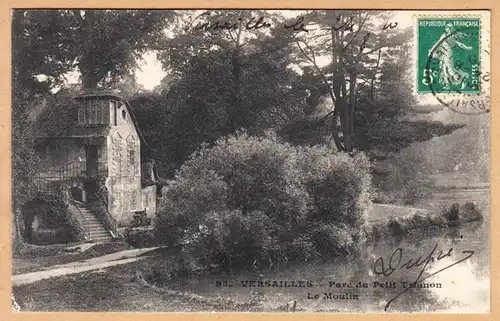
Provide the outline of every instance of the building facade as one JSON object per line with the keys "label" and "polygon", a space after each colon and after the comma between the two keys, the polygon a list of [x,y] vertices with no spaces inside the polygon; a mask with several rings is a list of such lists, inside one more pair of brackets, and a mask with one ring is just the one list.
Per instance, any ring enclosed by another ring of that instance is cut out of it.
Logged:
{"label": "building facade", "polygon": [[84,228],[90,239],[105,240],[112,239],[118,228],[137,225],[138,220],[151,222],[156,210],[156,201],[159,185],[154,162],[141,153],[145,143],[130,105],[122,98],[112,93],[86,93],[76,97],[66,106],[59,106],[47,112],[37,124],[35,151],[39,159],[36,182],[40,193],[61,193]]}

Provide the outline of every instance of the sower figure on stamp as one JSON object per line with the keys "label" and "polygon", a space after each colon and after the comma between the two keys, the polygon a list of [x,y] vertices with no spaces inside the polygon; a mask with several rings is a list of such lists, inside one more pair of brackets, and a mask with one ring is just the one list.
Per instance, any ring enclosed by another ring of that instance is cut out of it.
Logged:
{"label": "sower figure on stamp", "polygon": [[441,72],[439,79],[439,83],[444,84],[443,89],[450,89],[452,86],[461,85],[463,89],[466,84],[465,80],[470,76],[459,68],[455,68],[454,56],[453,51],[457,46],[465,50],[472,50],[472,47],[466,45],[459,40],[466,35],[462,32],[453,32],[453,23],[448,23],[445,27],[445,31],[433,47],[429,51],[429,55],[432,58],[436,58],[439,60]]}

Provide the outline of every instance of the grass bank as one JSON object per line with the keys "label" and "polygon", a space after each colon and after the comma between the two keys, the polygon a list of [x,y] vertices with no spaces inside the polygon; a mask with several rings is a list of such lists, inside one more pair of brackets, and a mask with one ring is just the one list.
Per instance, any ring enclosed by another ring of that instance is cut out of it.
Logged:
{"label": "grass bank", "polygon": [[464,223],[483,220],[483,216],[475,204],[471,202],[469,202],[462,205],[454,204],[450,207],[437,213],[416,213],[400,217],[395,217],[385,220],[374,222],[364,227],[364,231],[368,241],[376,241],[387,236],[402,236],[424,229],[432,229],[456,226]]}
{"label": "grass bank", "polygon": [[13,292],[23,311],[50,311],[55,312],[70,311],[89,312],[116,311],[125,312],[129,311],[140,312],[156,312],[239,311],[261,311],[258,300],[251,300],[247,302],[237,302],[231,299],[217,298],[210,298],[190,293],[170,290],[158,287],[146,280],[151,272],[151,267],[158,258],[152,257],[142,261],[109,268],[103,271],[88,272],[45,280],[13,288]]}

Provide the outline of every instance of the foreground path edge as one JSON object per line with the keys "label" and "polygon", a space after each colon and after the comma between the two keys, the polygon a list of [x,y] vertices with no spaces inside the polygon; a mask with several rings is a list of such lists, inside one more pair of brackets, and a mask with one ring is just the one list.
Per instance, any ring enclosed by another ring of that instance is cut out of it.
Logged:
{"label": "foreground path edge", "polygon": [[12,286],[18,286],[33,283],[42,280],[71,274],[75,274],[123,264],[135,262],[147,257],[137,257],[140,255],[151,251],[158,248],[154,247],[152,248],[136,249],[123,251],[94,258],[83,261],[70,263],[61,265],[57,265],[48,270],[39,271],[16,275],[12,276]]}

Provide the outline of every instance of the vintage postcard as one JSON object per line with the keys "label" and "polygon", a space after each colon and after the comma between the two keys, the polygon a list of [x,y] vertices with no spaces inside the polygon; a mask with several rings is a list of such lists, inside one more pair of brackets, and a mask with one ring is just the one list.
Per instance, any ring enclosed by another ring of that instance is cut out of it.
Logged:
{"label": "vintage postcard", "polygon": [[16,9],[11,11],[12,66],[12,175],[11,202],[12,286],[11,307],[14,312],[194,312],[490,313],[490,211],[491,19],[489,10],[246,10]]}

